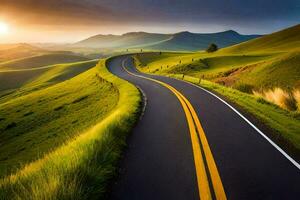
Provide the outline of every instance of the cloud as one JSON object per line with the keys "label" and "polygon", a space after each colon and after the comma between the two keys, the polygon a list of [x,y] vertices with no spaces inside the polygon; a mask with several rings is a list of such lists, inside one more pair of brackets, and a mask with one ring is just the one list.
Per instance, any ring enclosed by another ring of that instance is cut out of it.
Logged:
{"label": "cloud", "polygon": [[119,0],[51,0],[45,1],[37,0],[0,0],[1,5],[0,12],[15,18],[19,22],[28,23],[43,24],[41,23],[56,24],[72,23],[76,24],[85,23],[91,24],[116,23],[145,23],[162,22],[167,23],[178,22],[199,22],[242,21],[252,21],[259,20],[267,21],[272,19],[289,18],[300,20],[300,2],[297,0],[242,0],[184,0]]}
{"label": "cloud", "polygon": [[0,11],[3,15],[13,19],[18,23],[27,24],[35,24],[58,25],[62,24],[66,25],[79,24],[85,23],[89,24],[93,23],[106,22],[108,23],[114,21],[117,15],[112,11],[99,4],[94,4],[91,2],[81,1],[59,0],[39,1],[41,0],[2,0],[1,3]]}
{"label": "cloud", "polygon": [[32,31],[58,31],[62,32],[71,31],[94,33],[117,33],[132,31],[172,32],[188,30],[196,32],[209,32],[220,31],[228,29],[234,29],[243,33],[267,33],[299,23],[300,19],[300,0],[194,0],[0,0],[0,17],[16,28],[18,32],[30,30]]}

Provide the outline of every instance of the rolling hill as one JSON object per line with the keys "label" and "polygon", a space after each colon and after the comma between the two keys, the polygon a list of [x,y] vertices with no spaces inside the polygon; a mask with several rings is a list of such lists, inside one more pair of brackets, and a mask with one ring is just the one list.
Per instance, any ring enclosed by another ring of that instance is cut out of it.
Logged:
{"label": "rolling hill", "polygon": [[[9,98],[14,98],[18,96],[26,94],[32,91],[64,81],[85,71],[95,66],[98,61],[96,60],[91,60],[87,61],[77,62],[72,63],[51,65],[51,66],[39,68],[35,68],[27,70],[21,70],[0,72],[0,102],[5,100]],[[13,94],[6,96],[6,95],[12,93],[10,92],[14,92]]]}
{"label": "rolling hill", "polygon": [[[21,166],[17,163],[26,163],[38,159],[41,154],[49,152],[52,149],[61,145],[71,137],[85,130],[105,117],[106,113],[110,112],[116,105],[118,101],[118,94],[116,90],[113,90],[111,84],[104,81],[100,82],[94,74],[98,72],[94,62],[92,68],[80,74],[76,74],[67,81],[63,81],[52,86],[17,97],[12,96],[4,102],[0,101],[1,120],[0,125],[1,150],[0,159],[2,162],[0,169],[0,177],[6,172],[12,172]],[[64,71],[72,77],[72,73],[70,74],[66,69]],[[76,68],[76,65],[71,68]],[[14,124],[13,128],[11,124]]]}
{"label": "rolling hill", "polygon": [[[1,97],[10,93],[17,89],[21,91],[20,87],[33,81],[40,76],[45,73],[51,81],[49,82],[54,82],[55,77],[52,72],[56,72],[56,76],[61,76],[65,75],[64,70],[68,71],[68,73],[73,75],[78,74],[86,70],[91,67],[95,66],[97,60],[91,60],[85,57],[69,52],[46,51],[43,53],[38,53],[35,55],[28,57],[10,60],[9,61],[0,63],[0,97]],[[16,47],[19,49],[20,45]],[[6,51],[3,49],[4,52],[8,52]],[[26,47],[30,47],[29,45]]]}
{"label": "rolling hill", "polygon": [[85,61],[89,59],[82,56],[71,53],[49,53],[35,56],[18,59],[13,60],[6,62],[4,62],[0,63],[0,72],[4,70],[16,70],[20,69],[37,68],[39,67],[51,65],[59,63],[68,63],[72,62]]}
{"label": "rolling hill", "polygon": [[294,50],[299,50],[300,48],[300,24],[297,25],[289,28],[258,38],[239,44],[226,48],[222,49],[221,52],[226,53],[241,53],[246,52],[244,53],[255,52],[274,52],[278,52]]}
{"label": "rolling hill", "polygon": [[49,51],[43,50],[45,49],[40,48],[24,43],[21,43],[17,44],[0,44],[0,62],[9,61],[9,60],[18,59],[26,57],[28,57],[36,55],[43,53],[47,53]]}
{"label": "rolling hill", "polygon": [[172,36],[171,35],[165,34],[160,34],[141,32],[131,32],[118,36],[120,35],[96,35],[76,43],[72,46],[84,47],[101,48],[127,48],[146,45],[149,45],[153,43],[160,42],[168,39]]}
{"label": "rolling hill", "polygon": [[[246,93],[253,94],[260,94],[268,100],[286,109],[292,110],[296,109],[296,101],[299,101],[297,95],[293,97],[293,93],[298,94],[300,87],[300,24],[268,35],[257,38],[229,47],[221,49],[213,53],[200,52],[183,54],[177,53],[171,53],[163,52],[162,54],[156,53],[148,53],[137,57],[140,66],[139,67],[141,71],[160,74],[183,74],[199,78],[199,77],[230,87],[234,88]],[[281,94],[275,98],[282,99],[285,103],[276,102],[274,99],[274,91],[280,91]],[[289,97],[295,98],[289,103]],[[297,109],[300,110],[300,105]]]}
{"label": "rolling hill", "polygon": [[[116,172],[116,166],[121,150],[125,143],[125,136],[133,126],[138,116],[138,111],[140,103],[140,94],[136,88],[125,81],[111,75],[106,68],[106,59],[99,60],[90,57],[100,58],[102,52],[86,49],[81,50],[77,53],[73,53],[73,49],[38,47],[25,43],[20,44],[0,44],[0,179],[0,199],[61,199],[61,197],[68,199],[92,199],[96,195],[98,199],[103,196],[109,180]],[[48,190],[50,185],[54,183],[56,187]],[[96,56],[89,56],[92,52]]]}
{"label": "rolling hill", "polygon": [[198,77],[203,76],[208,79],[230,86],[237,86],[247,84],[247,87],[254,89],[271,89],[275,87],[279,87],[284,89],[291,90],[300,86],[300,70],[299,66],[300,54],[300,24],[268,35],[257,38],[229,47],[221,49],[213,53],[206,53],[204,52],[188,54],[171,53],[155,54],[145,54],[139,58],[143,65],[147,65],[147,68],[140,69],[158,73],[182,73]]}
{"label": "rolling hill", "polygon": [[94,199],[103,198],[107,189],[109,182],[118,170],[116,166],[120,157],[121,150],[125,144],[126,136],[134,125],[139,116],[140,94],[134,86],[110,74],[105,65],[108,60],[102,59],[97,66],[95,60],[79,63],[60,65],[52,68],[29,84],[22,86],[22,89],[41,84],[52,82],[50,86],[31,91],[23,95],[8,94],[4,99],[0,97],[0,158],[1,162],[0,171],[0,199],[62,199]]}
{"label": "rolling hill", "polygon": [[151,50],[160,50],[183,51],[189,51],[202,50],[207,48],[210,43],[216,43],[220,47],[225,47],[259,37],[259,35],[242,35],[234,31],[230,30],[230,31],[221,32],[217,33],[205,33],[207,34],[197,33],[183,32],[172,34],[163,34],[140,32],[133,32],[124,34],[119,36],[117,35],[98,35],[94,36],[73,44],[73,46],[81,47],[104,48],[141,48]]}

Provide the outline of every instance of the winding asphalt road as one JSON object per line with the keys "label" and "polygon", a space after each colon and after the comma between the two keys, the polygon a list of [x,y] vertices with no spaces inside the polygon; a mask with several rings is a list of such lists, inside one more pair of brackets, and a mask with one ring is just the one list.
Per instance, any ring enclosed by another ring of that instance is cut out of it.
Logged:
{"label": "winding asphalt road", "polygon": [[[144,93],[147,99],[144,113],[128,140],[128,147],[121,162],[120,174],[112,188],[110,199],[146,200],[175,199],[235,199],[239,200],[256,199],[279,199],[283,200],[300,199],[300,170],[298,165],[290,160],[255,129],[238,114],[222,101],[202,89],[188,83],[170,78],[143,74],[137,71],[130,56],[120,56],[111,60],[108,65],[108,69],[114,74],[138,86]],[[198,117],[201,123],[197,129],[197,133],[201,132],[202,128],[209,145],[205,145],[205,140],[199,136],[200,154],[195,153],[197,149],[193,140],[191,129],[194,125],[189,124],[188,115],[194,107],[196,118],[194,114],[192,118],[195,125]],[[201,166],[197,165],[197,156],[202,156],[203,162],[198,161],[203,164],[206,173],[209,190],[206,197],[203,193],[206,181],[201,174]],[[189,102],[193,108],[184,109],[184,108]],[[211,152],[213,160],[209,160],[209,155],[206,150]],[[219,176],[221,184],[215,181]],[[184,97],[188,103],[182,103]],[[215,162],[216,169],[213,168]]]}

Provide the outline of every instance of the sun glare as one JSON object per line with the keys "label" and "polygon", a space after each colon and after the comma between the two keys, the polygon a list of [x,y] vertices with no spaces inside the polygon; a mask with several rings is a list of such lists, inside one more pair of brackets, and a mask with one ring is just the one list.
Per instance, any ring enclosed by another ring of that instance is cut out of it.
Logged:
{"label": "sun glare", "polygon": [[2,22],[0,22],[0,34],[4,34],[8,33],[8,25],[6,23]]}

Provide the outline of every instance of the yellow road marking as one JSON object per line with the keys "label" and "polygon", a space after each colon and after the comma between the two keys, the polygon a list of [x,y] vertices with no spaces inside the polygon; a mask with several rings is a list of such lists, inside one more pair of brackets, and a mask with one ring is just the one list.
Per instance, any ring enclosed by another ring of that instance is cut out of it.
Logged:
{"label": "yellow road marking", "polygon": [[203,157],[201,153],[200,144],[198,139],[196,130],[191,113],[190,113],[188,108],[184,101],[180,96],[176,89],[175,89],[171,86],[159,81],[158,83],[159,83],[171,90],[177,97],[182,105],[187,119],[191,137],[194,160],[196,171],[197,180],[200,199],[212,199],[211,196],[208,179],[207,176],[204,163]]}
{"label": "yellow road marking", "polygon": [[189,101],[181,94],[180,94],[187,104],[191,112],[194,119],[202,145],[206,159],[208,167],[210,172],[212,183],[213,185],[216,198],[217,199],[225,200],[227,199],[221,179],[211,151],[206,137],[204,131],[202,127],[199,119],[193,107]]}
{"label": "yellow road marking", "polygon": [[[160,84],[172,91],[179,100],[184,110],[187,120],[190,132],[192,144],[195,165],[196,171],[197,180],[198,184],[199,196],[201,200],[208,200],[212,199],[212,198],[209,186],[208,177],[205,168],[203,157],[201,152],[200,145],[202,145],[211,178],[215,196],[217,200],[227,200],[226,196],[221,179],[218,172],[216,165],[207,140],[199,119],[193,107],[189,101],[178,91],[173,87],[161,81],[154,79],[135,74],[126,69],[124,65],[125,59],[122,63],[123,69],[128,73],[134,76],[142,78],[147,79]],[[198,132],[201,143],[200,143],[197,134],[197,130]]]}

